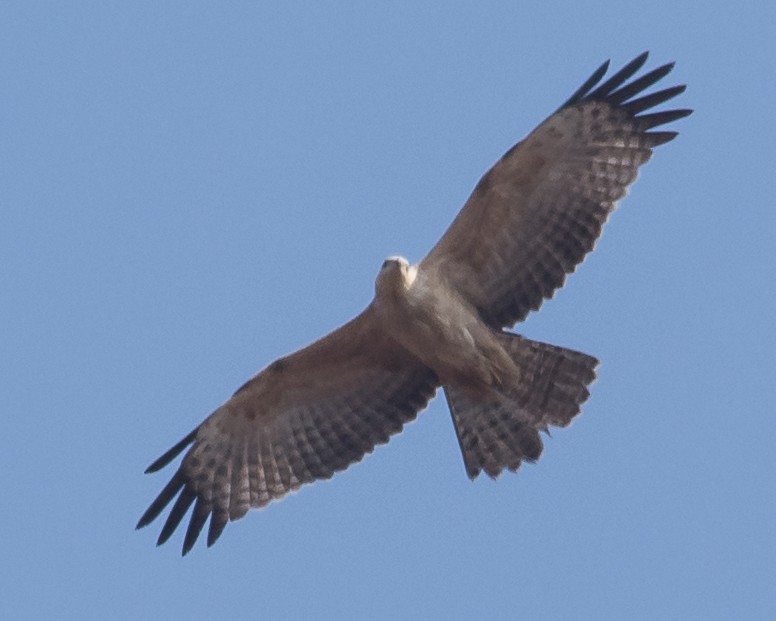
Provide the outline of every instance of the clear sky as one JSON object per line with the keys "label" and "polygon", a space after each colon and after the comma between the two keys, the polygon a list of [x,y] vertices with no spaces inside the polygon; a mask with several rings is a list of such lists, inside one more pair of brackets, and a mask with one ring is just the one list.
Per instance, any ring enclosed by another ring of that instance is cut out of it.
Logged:
{"label": "clear sky", "polygon": [[[776,619],[776,504],[774,496],[776,369],[774,87],[776,3],[498,2],[23,2],[0,3],[0,460],[4,493],[0,515],[1,619],[255,618],[260,619]],[[217,546],[180,557],[181,533],[160,549],[154,546],[160,524],[135,532],[137,518],[173,472],[145,476],[142,471],[264,365],[326,333],[359,312],[371,299],[376,272],[388,254],[420,260],[457,212],[483,171],[554,109],[605,59],[621,65],[648,48],[650,68],[675,59],[678,65],[666,84],[689,84],[676,105],[695,108],[696,114],[675,124],[681,136],[658,151],[609,223],[597,248],[557,296],[517,329],[528,336],[592,353],[603,361],[591,398],[572,427],[552,433],[540,462],[497,480],[468,481],[444,400],[438,397],[415,423],[355,467],[228,526]]]}

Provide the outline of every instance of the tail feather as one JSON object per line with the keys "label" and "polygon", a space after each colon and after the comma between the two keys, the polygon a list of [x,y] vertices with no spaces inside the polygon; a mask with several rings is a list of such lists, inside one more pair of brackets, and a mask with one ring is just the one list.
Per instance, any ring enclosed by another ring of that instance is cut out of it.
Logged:
{"label": "tail feather", "polygon": [[515,472],[523,460],[534,461],[538,459],[544,447],[539,433],[531,423],[529,414],[511,401],[494,391],[487,400],[476,399],[464,392],[445,386],[444,391],[452,416],[467,473],[470,478],[474,479],[484,470],[490,477],[496,478],[505,468]]}
{"label": "tail feather", "polygon": [[589,396],[588,386],[596,376],[594,370],[598,363],[595,358],[575,351],[527,339],[518,335],[503,333],[503,344],[521,371],[521,376],[507,395],[494,391],[482,398],[448,385],[444,389],[462,452],[468,476],[474,480],[482,470],[495,479],[505,468],[516,472],[523,460],[536,461],[541,454],[543,446],[539,431],[547,429],[549,425],[567,426],[580,410],[580,406]]}
{"label": "tail feather", "polygon": [[585,402],[589,396],[588,386],[596,378],[595,369],[600,362],[595,358],[580,352],[528,339],[519,335],[503,332],[501,337],[503,346],[522,372],[517,385],[516,399],[533,417],[536,428],[545,429],[550,425],[564,427],[579,413],[581,404]]}

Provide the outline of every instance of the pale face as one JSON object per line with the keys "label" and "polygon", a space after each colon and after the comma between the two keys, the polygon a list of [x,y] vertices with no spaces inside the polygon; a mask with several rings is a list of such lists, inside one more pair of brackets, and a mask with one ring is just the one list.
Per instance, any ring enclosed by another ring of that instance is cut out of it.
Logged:
{"label": "pale face", "polygon": [[404,270],[409,267],[409,263],[404,257],[398,256],[391,256],[386,259],[382,264],[381,271],[387,269],[394,269],[398,268]]}
{"label": "pale face", "polygon": [[417,268],[410,265],[408,261],[403,257],[399,256],[391,256],[384,261],[376,279],[376,286],[378,291],[395,290],[401,288],[408,289],[415,279],[417,272]]}

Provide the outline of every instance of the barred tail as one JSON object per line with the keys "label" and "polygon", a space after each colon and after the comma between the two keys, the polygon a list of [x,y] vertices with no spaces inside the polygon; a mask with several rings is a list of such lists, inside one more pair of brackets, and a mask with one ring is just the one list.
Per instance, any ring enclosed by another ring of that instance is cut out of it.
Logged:
{"label": "barred tail", "polygon": [[549,425],[566,427],[580,411],[580,406],[589,396],[588,386],[595,378],[594,370],[598,363],[595,358],[579,352],[531,340],[515,334],[503,333],[502,344],[522,372],[514,394],[507,395],[494,391],[484,397],[476,397],[450,386],[444,388],[469,477],[473,479],[483,470],[490,476],[496,478],[505,468],[515,472],[523,460],[536,461],[541,454],[543,446],[539,431],[547,429]]}

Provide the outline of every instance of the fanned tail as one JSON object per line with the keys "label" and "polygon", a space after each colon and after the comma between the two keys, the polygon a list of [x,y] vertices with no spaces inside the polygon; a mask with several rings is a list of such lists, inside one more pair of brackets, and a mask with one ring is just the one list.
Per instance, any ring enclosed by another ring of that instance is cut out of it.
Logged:
{"label": "fanned tail", "polygon": [[579,352],[531,340],[517,335],[503,332],[502,343],[522,372],[514,390],[508,396],[494,390],[483,398],[449,386],[444,389],[462,452],[468,476],[473,479],[482,471],[495,478],[505,469],[516,471],[523,460],[536,461],[541,454],[543,446],[539,433],[550,425],[566,427],[580,411],[580,406],[589,396],[588,386],[595,378],[595,369],[599,360]]}

